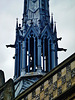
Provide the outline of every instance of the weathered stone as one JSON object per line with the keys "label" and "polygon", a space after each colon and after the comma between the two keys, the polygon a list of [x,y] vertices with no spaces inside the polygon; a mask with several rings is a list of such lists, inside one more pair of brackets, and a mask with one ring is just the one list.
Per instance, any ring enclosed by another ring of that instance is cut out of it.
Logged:
{"label": "weathered stone", "polygon": [[13,84],[13,80],[11,79],[5,84],[4,91],[4,100],[12,100],[14,96],[14,91]]}
{"label": "weathered stone", "polygon": [[49,80],[49,85],[50,87],[53,83],[53,78],[52,76]]}
{"label": "weathered stone", "polygon": [[66,75],[62,77],[62,85],[66,83]]}
{"label": "weathered stone", "polygon": [[48,89],[49,84],[48,83],[48,79],[45,83],[44,81],[44,91],[47,87]]}
{"label": "weathered stone", "polygon": [[66,75],[66,81],[69,81],[71,78],[71,72],[68,72]]}
{"label": "weathered stone", "polygon": [[40,92],[44,91],[44,84],[42,84],[40,88]]}
{"label": "weathered stone", "polygon": [[72,71],[75,67],[75,62],[74,60],[71,64],[71,69]]}
{"label": "weathered stone", "polygon": [[67,84],[66,83],[62,85],[62,92],[64,92],[67,88]]}
{"label": "weathered stone", "polygon": [[53,93],[53,98],[57,97],[57,91],[56,89]]}
{"label": "weathered stone", "polygon": [[71,81],[70,79],[67,83],[67,88],[70,88],[71,86]]}
{"label": "weathered stone", "polygon": [[49,100],[49,96],[48,95],[45,99],[44,97],[44,100]]}
{"label": "weathered stone", "polygon": [[32,93],[32,99],[36,97],[36,92],[34,90]]}
{"label": "weathered stone", "polygon": [[61,71],[57,73],[57,79],[58,81],[61,77]]}
{"label": "weathered stone", "polygon": [[57,75],[56,73],[53,77],[53,83],[57,81]]}
{"label": "weathered stone", "polygon": [[61,72],[62,76],[66,75],[66,67],[62,69]]}
{"label": "weathered stone", "polygon": [[28,96],[28,100],[32,100],[32,94],[31,92]]}
{"label": "weathered stone", "polygon": [[72,85],[75,85],[75,78],[74,76],[71,80]]}
{"label": "weathered stone", "polygon": [[72,78],[75,77],[75,67],[71,72],[71,76]]}
{"label": "weathered stone", "polygon": [[49,86],[48,90],[50,95],[53,91],[53,84],[50,86]]}
{"label": "weathered stone", "polygon": [[39,86],[36,90],[36,95],[40,94],[40,88]]}
{"label": "weathered stone", "polygon": [[45,97],[48,96],[48,87],[44,92]]}
{"label": "weathered stone", "polygon": [[68,65],[66,68],[66,73],[72,72],[71,71],[71,65]]}
{"label": "weathered stone", "polygon": [[53,90],[54,92],[57,88],[57,80],[53,85]]}
{"label": "weathered stone", "polygon": [[0,88],[5,82],[4,72],[1,70],[0,71]]}
{"label": "weathered stone", "polygon": [[40,100],[40,94],[39,94],[37,95],[36,96],[36,100]]}
{"label": "weathered stone", "polygon": [[40,100],[42,100],[44,97],[44,91],[40,93]]}
{"label": "weathered stone", "polygon": [[59,96],[62,92],[62,87],[59,87],[58,90],[58,94]]}
{"label": "weathered stone", "polygon": [[62,84],[62,80],[60,78],[57,82],[57,88],[61,86]]}

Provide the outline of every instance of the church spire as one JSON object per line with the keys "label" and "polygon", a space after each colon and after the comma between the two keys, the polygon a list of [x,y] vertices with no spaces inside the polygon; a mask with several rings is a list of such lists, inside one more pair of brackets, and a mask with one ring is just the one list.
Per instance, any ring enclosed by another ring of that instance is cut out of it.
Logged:
{"label": "church spire", "polygon": [[56,22],[54,22],[54,33],[56,34],[57,33],[56,28]]}
{"label": "church spire", "polygon": [[53,12],[51,15],[51,28],[53,32]]}
{"label": "church spire", "polygon": [[16,31],[18,28],[18,18],[16,18]]}
{"label": "church spire", "polygon": [[27,21],[27,0],[24,0],[24,4],[23,15],[23,19],[22,26],[24,26]]}
{"label": "church spire", "polygon": [[[41,73],[41,75],[43,71],[46,72],[50,71],[51,69],[55,67],[55,64],[57,60],[57,57],[55,57],[55,51],[57,55],[57,51],[56,47],[58,47],[57,37],[56,27],[56,23],[54,23],[53,14],[52,12],[51,17],[51,21],[48,20],[50,20],[49,9],[49,0],[24,0],[23,18],[22,27],[18,25],[18,19],[16,19],[16,43],[15,47],[16,51],[15,63],[15,69],[17,68],[19,70],[15,70],[15,74],[16,73],[17,73],[17,77],[26,75],[27,73],[34,72]],[[55,43],[56,41],[57,43]]]}

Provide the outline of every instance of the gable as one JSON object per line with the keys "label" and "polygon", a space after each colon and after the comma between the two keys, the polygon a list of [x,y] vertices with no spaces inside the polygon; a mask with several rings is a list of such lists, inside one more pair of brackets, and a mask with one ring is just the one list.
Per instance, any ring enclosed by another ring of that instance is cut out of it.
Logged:
{"label": "gable", "polygon": [[30,26],[24,37],[25,39],[29,37],[27,36],[33,36],[37,37],[38,35],[37,31],[35,30],[33,26]]}
{"label": "gable", "polygon": [[41,38],[45,36],[45,37],[50,38],[52,38],[52,33],[50,29],[49,25],[45,26],[45,27],[41,33]]}

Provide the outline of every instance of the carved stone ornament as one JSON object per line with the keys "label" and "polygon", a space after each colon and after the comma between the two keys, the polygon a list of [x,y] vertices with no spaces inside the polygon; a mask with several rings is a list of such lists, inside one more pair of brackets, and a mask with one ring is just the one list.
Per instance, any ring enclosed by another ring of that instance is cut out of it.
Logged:
{"label": "carved stone ornament", "polygon": [[34,3],[38,0],[32,0],[33,4]]}

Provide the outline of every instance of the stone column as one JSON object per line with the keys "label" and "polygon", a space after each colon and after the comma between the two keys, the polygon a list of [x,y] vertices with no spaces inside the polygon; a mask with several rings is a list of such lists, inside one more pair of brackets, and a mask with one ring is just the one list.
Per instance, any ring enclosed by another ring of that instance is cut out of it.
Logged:
{"label": "stone column", "polygon": [[19,70],[20,72],[20,67],[19,63],[20,59],[19,60],[20,56],[19,58],[20,54],[19,56],[19,41],[17,44],[17,76],[18,78],[20,73]]}
{"label": "stone column", "polygon": [[30,37],[28,37],[28,72],[30,72]]}
{"label": "stone column", "polygon": [[52,65],[52,70],[55,66],[55,45],[52,41],[51,44],[51,53]]}
{"label": "stone column", "polygon": [[36,41],[34,36],[34,71],[35,73],[36,65]]}
{"label": "stone column", "polygon": [[55,45],[55,66],[59,65],[58,64],[58,60],[57,49],[57,42]]}
{"label": "stone column", "polygon": [[22,64],[22,41],[20,44],[20,74],[21,76]]}
{"label": "stone column", "polygon": [[38,47],[37,45],[38,49],[38,65],[37,72],[41,72],[42,71],[41,64],[41,39],[38,38]]}
{"label": "stone column", "polygon": [[43,69],[45,72],[45,37],[43,40]]}
{"label": "stone column", "polygon": [[48,70],[50,73],[50,39],[48,39]]}
{"label": "stone column", "polygon": [[21,75],[24,76],[26,72],[26,68],[27,60],[27,55],[26,44],[26,40],[23,41],[22,52],[22,66]]}
{"label": "stone column", "polygon": [[17,44],[16,42],[15,54],[15,68],[14,73],[15,71],[14,76],[14,81],[17,77]]}

